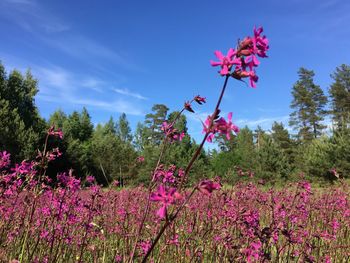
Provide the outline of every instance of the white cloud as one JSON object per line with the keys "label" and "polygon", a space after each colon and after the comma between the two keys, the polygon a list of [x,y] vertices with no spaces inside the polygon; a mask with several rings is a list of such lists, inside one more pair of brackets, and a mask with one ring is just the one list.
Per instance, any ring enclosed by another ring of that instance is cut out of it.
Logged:
{"label": "white cloud", "polygon": [[129,89],[120,89],[116,88],[113,90],[117,93],[128,96],[143,100],[147,100],[147,98],[143,96],[138,93],[133,92],[128,90]]}
{"label": "white cloud", "polygon": [[39,5],[37,1],[31,0],[6,0],[1,2],[0,3],[0,15],[11,22],[16,24],[26,31],[37,33],[41,32],[46,33],[54,33],[67,31],[71,28],[67,23],[59,19],[55,16],[48,10]]}

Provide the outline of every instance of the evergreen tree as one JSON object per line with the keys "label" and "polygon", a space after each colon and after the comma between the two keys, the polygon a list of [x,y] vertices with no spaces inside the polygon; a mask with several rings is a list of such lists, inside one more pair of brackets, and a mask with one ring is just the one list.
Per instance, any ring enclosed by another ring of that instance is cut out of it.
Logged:
{"label": "evergreen tree", "polygon": [[113,117],[111,116],[108,122],[105,124],[103,130],[104,128],[104,133],[107,134],[111,134],[116,135],[117,133],[116,127],[116,123],[114,121]]}
{"label": "evergreen tree", "polygon": [[288,159],[282,149],[278,147],[278,145],[272,140],[271,136],[263,133],[260,137],[260,145],[257,150],[256,163],[256,167],[255,171],[257,176],[262,178],[273,182],[279,179],[287,180],[290,171]]}
{"label": "evergreen tree", "polygon": [[305,171],[307,176],[311,179],[316,177],[316,180],[321,178],[325,179],[329,178],[330,169],[333,167],[331,155],[332,150],[333,146],[330,140],[327,136],[324,135],[312,141],[309,145],[305,146],[305,148],[301,154],[302,160],[302,164],[301,162],[299,168],[301,171]]}
{"label": "evergreen tree", "polygon": [[251,169],[254,167],[255,163],[255,150],[253,138],[253,133],[247,126],[242,129],[241,129],[236,138],[237,142],[236,143],[236,147],[234,150],[234,154],[236,155],[238,163],[236,164],[238,165],[242,168],[247,169]]}
{"label": "evergreen tree", "polygon": [[132,138],[131,129],[125,113],[122,113],[119,118],[118,122],[116,125],[118,137],[119,136],[123,142],[128,142],[129,144],[132,140]]}
{"label": "evergreen tree", "polygon": [[81,141],[85,141],[89,140],[92,136],[93,132],[93,125],[91,121],[91,118],[86,108],[84,107],[80,115],[79,121],[80,125],[79,130],[79,138]]}
{"label": "evergreen tree", "polygon": [[335,82],[331,86],[329,91],[331,99],[331,110],[332,118],[336,128],[340,129],[348,127],[350,123],[350,66],[343,64],[339,67],[337,67],[335,71],[331,76]]}
{"label": "evergreen tree", "polygon": [[141,152],[145,149],[146,146],[150,144],[151,136],[151,130],[149,129],[143,124],[139,122],[138,121],[136,128],[134,136],[134,140],[133,143],[136,149]]}
{"label": "evergreen tree", "polygon": [[163,131],[161,129],[163,123],[166,119],[169,108],[166,105],[162,104],[155,104],[152,108],[152,113],[147,114],[146,117],[145,121],[145,125],[151,132],[151,140],[152,144],[158,145],[162,142],[164,135],[163,136]]}
{"label": "evergreen tree", "polygon": [[62,129],[67,118],[67,116],[62,110],[58,110],[51,114],[51,115],[48,122],[50,126],[56,126],[54,127],[58,128]]}
{"label": "evergreen tree", "polygon": [[39,115],[37,108],[35,105],[34,97],[38,91],[37,82],[28,71],[24,78],[20,72],[15,70],[10,73],[8,77],[3,66],[0,61],[0,99],[1,103],[0,110],[1,136],[0,147],[10,151],[12,155],[12,159],[17,161],[23,159],[27,159],[32,158],[37,148],[39,148],[39,141],[43,138],[45,129],[45,122]]}
{"label": "evergreen tree", "polygon": [[290,114],[290,120],[289,124],[293,127],[298,130],[298,137],[302,142],[306,142],[318,137],[326,126],[322,124],[322,122],[326,113],[325,107],[327,102],[327,98],[324,94],[322,89],[317,85],[313,82],[314,73],[312,70],[308,70],[304,68],[300,68],[298,72],[299,75],[299,79],[293,87],[292,91],[293,99],[291,106],[295,111]]}
{"label": "evergreen tree", "polygon": [[[343,177],[346,178],[350,178],[350,129],[340,129],[342,130],[337,130],[330,139],[333,146],[331,149],[330,154],[331,162],[333,166],[332,168],[336,168],[337,172]],[[333,174],[331,178],[335,179]]]}
{"label": "evergreen tree", "polygon": [[285,153],[287,158],[288,158],[290,164],[294,164],[294,147],[296,146],[293,140],[292,140],[288,131],[284,126],[283,123],[279,123],[275,121],[272,126],[271,136],[274,143]]}
{"label": "evergreen tree", "polygon": [[258,125],[254,132],[254,137],[256,148],[259,149],[261,145],[262,136],[264,136],[265,132],[261,127],[261,126]]}

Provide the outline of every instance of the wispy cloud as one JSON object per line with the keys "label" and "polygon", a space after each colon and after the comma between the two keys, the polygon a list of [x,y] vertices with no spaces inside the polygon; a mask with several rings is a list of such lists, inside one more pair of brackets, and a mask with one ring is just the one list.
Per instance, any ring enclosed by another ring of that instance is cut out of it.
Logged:
{"label": "wispy cloud", "polygon": [[116,65],[129,70],[143,71],[140,67],[133,63],[131,59],[127,56],[125,52],[116,51],[78,32],[75,32],[69,24],[51,11],[46,8],[43,2],[32,0],[4,0],[0,2],[0,17],[2,17],[26,31],[31,33],[38,39],[50,47],[66,54],[75,59],[78,59],[91,66],[102,71],[106,71],[106,63]]}
{"label": "wispy cloud", "polygon": [[120,99],[110,102],[100,100],[90,99],[84,99],[70,98],[69,101],[74,104],[82,105],[88,107],[93,107],[105,110],[112,112],[125,113],[129,115],[143,116],[145,113],[134,104],[131,103],[124,100],[120,100]]}
{"label": "wispy cloud", "polygon": [[66,23],[59,19],[48,10],[44,9],[37,1],[31,0],[5,0],[0,2],[0,15],[6,19],[16,24],[25,30],[34,33],[42,32],[45,33],[52,33],[68,31],[71,27]]}
{"label": "wispy cloud", "polygon": [[119,94],[132,97],[143,100],[146,100],[149,99],[143,96],[138,93],[136,93],[124,88],[125,89],[121,89],[115,88],[114,91]]}
{"label": "wispy cloud", "polygon": [[[144,115],[143,106],[131,99],[127,100],[126,98],[119,96],[108,87],[112,85],[106,81],[103,81],[91,75],[76,74],[53,64],[37,65],[31,64],[31,69],[33,76],[39,80],[39,92],[36,98],[38,101],[49,102],[59,108],[64,108],[68,106],[75,109],[78,105],[87,107],[88,109],[92,109],[120,113],[125,113],[129,115],[140,116]],[[22,65],[28,65],[28,62],[17,58],[3,56],[5,57],[4,62],[6,69],[18,69],[23,72],[26,70]]]}
{"label": "wispy cloud", "polygon": [[52,37],[43,36],[42,40],[51,46],[56,48],[65,53],[73,57],[81,59],[85,61],[91,61],[93,60],[95,64],[97,60],[101,59],[109,62],[127,67],[131,64],[119,54],[113,50],[107,47],[102,45],[91,39],[77,34],[73,35],[59,35]]}
{"label": "wispy cloud", "polygon": [[247,126],[250,128],[255,128],[258,126],[266,130],[270,130],[272,126],[272,125],[275,121],[277,122],[281,122],[285,125],[287,125],[289,119],[289,115],[283,115],[285,116],[269,117],[263,117],[256,119],[239,119],[234,122],[239,126]]}

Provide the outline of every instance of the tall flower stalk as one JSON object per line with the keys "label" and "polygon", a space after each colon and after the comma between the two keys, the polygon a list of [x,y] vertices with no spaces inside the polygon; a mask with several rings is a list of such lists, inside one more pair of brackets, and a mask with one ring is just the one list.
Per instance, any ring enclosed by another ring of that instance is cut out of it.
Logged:
{"label": "tall flower stalk", "polygon": [[[223,85],[217,102],[213,112],[203,124],[203,130],[204,136],[202,141],[190,160],[181,177],[177,188],[171,188],[168,186],[161,184],[158,188],[157,192],[152,193],[152,186],[155,180],[155,174],[160,164],[164,151],[167,140],[171,142],[175,139],[181,138],[179,134],[173,135],[172,129],[176,120],[185,109],[190,112],[194,112],[191,106],[192,101],[196,101],[200,104],[202,103],[194,99],[189,103],[185,103],[184,109],[180,112],[174,122],[170,125],[164,125],[165,138],[159,159],[155,170],[152,175],[152,179],[148,189],[149,195],[146,207],[135,241],[132,251],[130,255],[129,262],[133,262],[136,247],[148,214],[150,206],[150,201],[159,202],[163,205],[156,214],[161,218],[165,218],[165,222],[161,227],[144,257],[142,262],[146,262],[161,237],[165,231],[174,221],[182,209],[189,201],[197,189],[201,192],[210,194],[212,191],[220,188],[219,184],[210,180],[206,180],[198,183],[186,198],[181,198],[184,185],[195,162],[203,149],[205,142],[211,142],[216,134],[226,135],[226,139],[230,139],[231,133],[238,133],[240,129],[232,123],[232,113],[229,113],[227,122],[223,117],[220,117],[220,106],[228,84],[230,77],[240,80],[245,78],[249,78],[250,86],[255,88],[258,80],[255,69],[260,63],[257,57],[267,57],[266,53],[269,48],[267,38],[261,35],[263,31],[262,27],[258,28],[254,28],[254,36],[244,38],[235,49],[231,47],[228,51],[226,56],[219,51],[215,51],[214,53],[219,61],[211,61],[211,66],[221,66],[219,74],[225,77]],[[168,207],[175,205],[180,199],[185,199],[172,214],[168,214]]]}

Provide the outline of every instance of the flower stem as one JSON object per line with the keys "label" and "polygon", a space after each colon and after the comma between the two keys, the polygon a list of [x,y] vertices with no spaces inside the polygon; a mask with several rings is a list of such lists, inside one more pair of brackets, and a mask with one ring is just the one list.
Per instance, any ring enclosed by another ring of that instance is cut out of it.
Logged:
{"label": "flower stem", "polygon": [[[142,263],[147,262],[147,260],[153,250],[166,229],[176,218],[179,213],[183,208],[189,201],[192,196],[197,188],[197,185],[196,188],[195,186],[190,194],[182,204],[176,211],[174,215],[170,217],[170,219],[166,221],[160,230],[152,243],[152,245],[148,251],[147,252],[142,261]],[[197,149],[187,166],[185,170],[185,174],[182,178],[179,187],[179,189],[181,189],[186,178],[188,174],[194,163],[198,157],[201,151],[210,132],[207,132],[204,137],[200,145]],[[226,75],[224,83],[217,103],[214,111],[211,117],[211,122],[209,126],[210,127],[213,125],[214,119],[217,116],[222,99],[225,92],[228,81],[230,75]]]}

